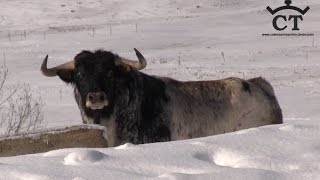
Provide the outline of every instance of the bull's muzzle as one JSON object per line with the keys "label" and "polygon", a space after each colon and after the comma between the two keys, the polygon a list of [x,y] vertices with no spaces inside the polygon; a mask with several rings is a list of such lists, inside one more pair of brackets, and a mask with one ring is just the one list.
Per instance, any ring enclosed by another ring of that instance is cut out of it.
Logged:
{"label": "bull's muzzle", "polygon": [[89,93],[88,94],[86,100],[86,107],[91,109],[94,110],[101,109],[108,105],[108,101],[105,93],[103,92],[91,92]]}

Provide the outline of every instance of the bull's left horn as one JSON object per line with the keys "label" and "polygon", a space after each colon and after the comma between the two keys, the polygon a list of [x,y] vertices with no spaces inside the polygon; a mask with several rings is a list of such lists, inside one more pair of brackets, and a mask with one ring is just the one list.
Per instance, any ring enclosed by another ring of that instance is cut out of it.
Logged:
{"label": "bull's left horn", "polygon": [[136,69],[136,70],[140,70],[144,69],[147,65],[147,63],[143,55],[135,48],[134,49],[136,53],[137,58],[138,56],[139,62],[135,61],[122,58],[120,58],[120,61],[124,64],[128,65]]}
{"label": "bull's left horn", "polygon": [[52,77],[57,76],[57,72],[61,70],[73,70],[75,66],[74,65],[74,61],[70,61],[66,63],[59,65],[55,67],[47,69],[49,68],[47,68],[48,54],[43,61],[42,65],[41,66],[41,71],[44,76]]}

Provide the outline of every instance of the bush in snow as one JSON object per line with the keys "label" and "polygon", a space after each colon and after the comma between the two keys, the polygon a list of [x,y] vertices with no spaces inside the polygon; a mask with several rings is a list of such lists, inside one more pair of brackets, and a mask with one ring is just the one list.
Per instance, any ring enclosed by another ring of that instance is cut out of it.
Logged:
{"label": "bush in snow", "polygon": [[11,87],[11,90],[8,91],[4,89],[6,82],[8,79],[8,69],[5,63],[0,64],[0,129],[4,130],[4,134],[13,134],[23,132],[27,132],[38,128],[42,126],[43,116],[42,109],[43,105],[41,97],[34,97],[31,92],[30,86],[27,84],[22,85],[18,84]]}

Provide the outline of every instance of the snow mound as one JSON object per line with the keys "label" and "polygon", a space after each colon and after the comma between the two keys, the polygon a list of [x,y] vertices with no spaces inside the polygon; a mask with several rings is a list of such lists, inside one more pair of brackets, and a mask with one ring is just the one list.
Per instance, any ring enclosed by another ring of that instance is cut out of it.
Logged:
{"label": "snow mound", "polygon": [[73,180],[87,180],[85,179],[80,177],[77,177],[73,178]]}
{"label": "snow mound", "polygon": [[159,176],[157,176],[161,179],[174,179],[172,180],[177,179],[187,179],[185,178],[189,176],[187,174],[179,173],[165,173],[163,174]]}
{"label": "snow mound", "polygon": [[119,146],[114,149],[127,149],[136,145],[130,143],[126,143],[124,144]]}
{"label": "snow mound", "polygon": [[233,151],[226,149],[219,149],[213,156],[213,160],[215,164],[222,166],[230,167],[234,168],[238,168],[243,167],[245,163],[248,158],[241,154],[232,150]]}
{"label": "snow mound", "polygon": [[64,159],[64,164],[67,165],[86,165],[93,164],[107,157],[107,155],[98,151],[92,150],[83,150],[79,151],[73,152],[67,155]]}
{"label": "snow mound", "polygon": [[[298,170],[300,169],[299,165],[295,162],[291,160],[286,160],[286,161],[279,159],[278,160],[275,156],[271,161],[270,157],[258,157],[260,156],[254,157],[249,155],[249,154],[238,152],[236,150],[226,149],[221,149],[214,153],[214,154],[212,158],[214,163],[220,166],[235,168],[242,168],[257,169],[269,171],[277,171],[288,172]],[[199,156],[205,159],[210,159],[203,156]]]}

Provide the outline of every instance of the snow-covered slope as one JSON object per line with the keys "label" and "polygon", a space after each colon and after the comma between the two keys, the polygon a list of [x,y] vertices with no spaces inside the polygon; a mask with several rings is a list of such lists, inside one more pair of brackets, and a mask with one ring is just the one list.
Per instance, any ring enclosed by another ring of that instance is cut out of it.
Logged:
{"label": "snow-covered slope", "polygon": [[297,124],[284,125],[247,130],[239,132],[211,137],[165,143],[158,143],[150,145],[138,145],[126,144],[115,148],[101,149],[69,149],[53,151],[42,154],[5,158],[1,158],[0,163],[1,177],[5,179],[100,179],[179,179],[183,180],[188,179],[237,179],[256,180],[285,179],[289,180],[296,179],[298,180],[305,179],[315,180],[320,178],[320,168],[319,164],[320,160],[319,151],[320,144],[318,138],[320,125],[296,123]]}
{"label": "snow-covered slope", "polygon": [[81,118],[70,87],[64,84],[57,78],[45,78],[39,72],[40,64],[45,55],[49,53],[49,65],[53,66],[71,59],[83,49],[93,50],[99,48],[107,49],[129,58],[135,58],[133,47],[138,48],[148,60],[148,66],[143,72],[150,74],[173,77],[182,80],[199,80],[218,79],[232,76],[248,78],[262,76],[269,80],[273,86],[284,114],[285,122],[281,125],[258,128],[222,135],[191,140],[135,146],[128,144],[117,148],[101,149],[65,149],[41,154],[4,158],[0,158],[0,177],[6,179],[162,179],[311,179],[320,179],[320,143],[318,139],[320,135],[320,43],[319,32],[320,4],[317,0],[293,1],[293,5],[303,8],[308,5],[312,9],[304,16],[304,20],[300,25],[303,32],[315,34],[310,37],[264,37],[260,34],[274,32],[272,25],[272,17],[264,8],[268,6],[275,7],[284,5],[283,1],[273,0],[268,1],[238,0],[141,0],[137,1],[131,0],[93,1],[94,0],[46,1],[35,0],[29,1],[14,0],[1,2],[0,13],[0,60],[5,59],[10,70],[10,83],[24,82],[30,83],[33,90],[41,95],[45,103],[45,122],[47,127],[80,124]]}

